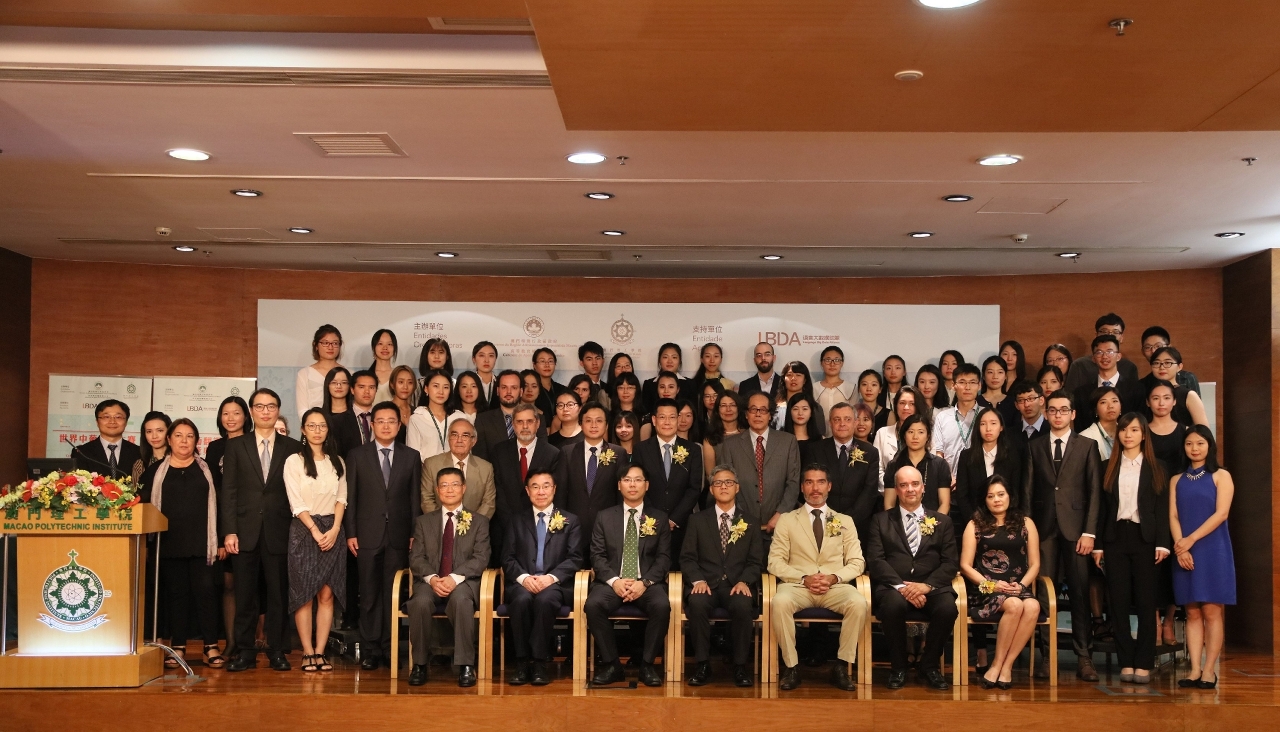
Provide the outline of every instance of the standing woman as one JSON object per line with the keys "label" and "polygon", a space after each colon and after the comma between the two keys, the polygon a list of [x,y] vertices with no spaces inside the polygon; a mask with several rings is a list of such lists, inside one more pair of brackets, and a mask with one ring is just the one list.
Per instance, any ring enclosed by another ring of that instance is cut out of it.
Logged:
{"label": "standing woman", "polygon": [[812,380],[807,366],[801,361],[792,361],[783,366],[780,376],[784,387],[778,391],[775,404],[774,429],[781,429],[786,422],[791,398],[802,395],[808,397],[816,411],[813,414],[812,430],[817,437],[822,437],[824,433],[822,427],[825,422],[824,413],[814,397]]}
{"label": "standing woman", "polygon": [[709,430],[717,418],[716,407],[720,396],[725,393],[722,385],[717,381],[709,381],[704,383],[700,391],[699,397],[694,403],[695,414],[704,431]]}
{"label": "standing woman", "polygon": [[[522,386],[520,392],[519,401],[533,405],[541,421],[542,427],[550,433],[559,430],[559,425],[555,418],[555,400],[551,393],[543,390],[538,373],[530,368],[520,372]],[[544,404],[548,406],[546,410],[542,409]]]}
{"label": "standing woman", "polygon": [[[924,490],[922,502],[925,507],[943,514],[949,514],[952,479],[949,467],[945,459],[929,450],[932,434],[932,423],[923,414],[911,414],[898,425],[899,447],[896,455],[885,471],[885,480],[893,481],[898,469],[908,466],[913,467],[921,473]],[[885,490],[885,510],[893,508],[896,504],[897,491]]]}
{"label": "standing woman", "polygon": [[943,387],[942,375],[939,368],[931,364],[924,364],[916,373],[914,386],[920,394],[927,409],[922,411],[931,416],[950,405],[948,394]]}
{"label": "standing woman", "polygon": [[625,372],[634,374],[634,365],[631,356],[623,352],[618,352],[611,358],[604,376],[604,385],[611,397],[613,393],[613,388],[619,375]]}
{"label": "standing woman", "polygon": [[417,381],[411,368],[405,365],[399,365],[393,371],[391,380],[392,388],[392,401],[400,411],[401,427],[396,439],[399,444],[406,444],[408,424],[412,415],[413,408],[412,403],[417,385]]}
{"label": "standing woman", "polygon": [[547,441],[556,448],[560,449],[574,442],[582,440],[582,430],[579,423],[579,416],[582,403],[578,395],[574,391],[567,390],[556,397],[555,405],[557,420],[560,426],[558,430],[548,435]]}
{"label": "standing woman", "polygon": [[1045,397],[1063,388],[1065,383],[1063,372],[1055,365],[1044,365],[1037,373],[1036,379],[1041,389],[1042,393]]}
{"label": "standing woman", "polygon": [[723,355],[721,347],[713,341],[703,344],[700,350],[700,365],[693,379],[694,388],[698,390],[705,381],[716,379],[720,381],[725,390],[733,390],[736,386],[733,381],[722,375],[720,371]]}
{"label": "standing woman", "polygon": [[955,489],[951,496],[951,516],[956,526],[968,522],[983,505],[989,493],[988,483],[992,476],[999,475],[1011,486],[1023,486],[1025,453],[1015,447],[1013,441],[1005,436],[1003,419],[996,410],[981,407],[976,422],[976,440],[972,440],[970,446],[962,451],[958,459]]}
{"label": "standing woman", "polygon": [[[542,347],[534,351],[532,358],[533,371],[538,392],[532,402],[542,414],[550,416],[544,417],[544,424],[546,419],[554,419],[555,398],[566,388],[553,379],[559,361],[553,349]],[[522,382],[527,390],[528,385],[526,372],[522,372]],[[553,423],[548,429],[553,430],[559,427]]]}
{"label": "standing woman", "polygon": [[313,336],[312,351],[315,362],[299,370],[295,382],[295,392],[296,412],[299,416],[308,409],[322,406],[324,392],[323,383],[325,377],[332,368],[340,365],[338,361],[343,343],[342,337],[338,329],[329,323],[319,327]]}
{"label": "standing woman", "polygon": [[[1163,466],[1156,458],[1148,436],[1146,419],[1140,413],[1130,412],[1119,418],[1117,425],[1117,448],[1112,452],[1103,481],[1102,508],[1093,558],[1099,569],[1105,569],[1111,621],[1121,673],[1120,681],[1149,685],[1154,664],[1156,642],[1157,568],[1170,554],[1169,508],[1165,489],[1168,478]],[[1130,607],[1136,608],[1138,620],[1137,640],[1130,634]]]}
{"label": "standing woman", "polygon": [[1185,386],[1178,384],[1177,378],[1181,371],[1182,361],[1180,353],[1176,348],[1165,346],[1154,351],[1150,359],[1151,373],[1140,379],[1149,392],[1159,381],[1166,381],[1174,385],[1175,406],[1171,413],[1172,419],[1184,424],[1208,424],[1207,414],[1202,400],[1199,394]]}
{"label": "standing woman", "polygon": [[[744,407],[740,395],[732,391],[724,391],[717,399],[713,420],[707,430],[703,443],[703,462],[709,479],[713,468],[719,463],[715,458],[716,451],[728,436],[738,433],[748,428]],[[709,462],[711,467],[706,467]]]}
{"label": "standing woman", "polygon": [[[883,380],[883,389],[879,397],[881,406],[888,408],[893,404],[899,391],[904,385],[906,381],[906,365],[904,359],[897,355],[889,355],[882,364]],[[891,408],[888,413],[888,424],[893,426],[896,422],[896,416]]]}
{"label": "standing woman", "polygon": [[325,397],[321,408],[329,422],[330,428],[341,454],[362,444],[359,425],[352,410],[354,399],[351,390],[351,375],[345,367],[338,366],[331,370],[325,379]]}
{"label": "standing woman", "polygon": [[[1147,410],[1152,416],[1148,425],[1149,437],[1155,457],[1164,463],[1169,474],[1181,473],[1185,468],[1186,462],[1184,443],[1190,426],[1173,419],[1172,414],[1176,404],[1176,387],[1169,381],[1157,381],[1147,396]],[[1161,632],[1165,644],[1177,643],[1175,621],[1176,608],[1173,598],[1173,569],[1171,564],[1161,568],[1157,582],[1157,594],[1160,608],[1164,614]]]}
{"label": "standing woman", "polygon": [[492,408],[497,408],[499,404],[496,388],[497,384],[495,370],[497,362],[497,350],[495,345],[488,341],[479,341],[472,349],[472,359],[481,387],[481,396],[478,402],[478,411],[485,411]]}
{"label": "standing woman", "polygon": [[866,403],[860,401],[852,404],[854,411],[854,436],[858,439],[870,443],[874,438],[875,424],[871,409]]}
{"label": "standing woman", "polygon": [[[223,476],[223,461],[228,440],[245,435],[245,428],[249,421],[249,408],[243,398],[238,396],[230,396],[221,401],[217,423],[220,438],[212,441],[207,447],[205,461],[211,473],[216,492],[220,495]],[[221,572],[222,588],[222,619],[228,646],[226,656],[231,657],[236,655],[236,650],[233,646],[235,613],[234,578],[231,561],[226,561],[225,549],[219,549],[217,565]],[[219,529],[218,538],[224,534]],[[218,578],[215,570],[215,583]]]}
{"label": "standing woman", "polygon": [[632,412],[620,412],[613,415],[610,419],[610,442],[618,445],[626,452],[628,463],[635,452],[635,449],[639,442],[640,425],[637,415]]}
{"label": "standing woman", "polygon": [[1096,441],[1102,463],[1110,460],[1116,437],[1118,421],[1121,415],[1122,407],[1118,391],[1115,387],[1098,387],[1091,395],[1091,400],[1094,404],[1097,421],[1080,434]]}
{"label": "standing woman", "polygon": [[[314,408],[302,416],[303,450],[288,457],[283,468],[285,486],[293,519],[290,525],[288,551],[289,612],[293,615],[304,653],[301,667],[304,672],[331,671],[333,667],[323,650],[326,646],[336,607],[341,612],[345,607],[346,575],[345,551],[346,541],[342,520],[347,501],[347,490],[343,460],[336,455],[337,445],[331,437],[324,414]],[[313,601],[317,603],[313,632]]]}
{"label": "standing woman", "polygon": [[948,399],[948,404],[953,404],[955,400],[954,375],[954,370],[965,362],[963,355],[959,352],[955,350],[948,350],[943,352],[939,360],[938,368],[942,376],[942,380],[946,390]]}
{"label": "standing woman", "polygon": [[[883,490],[886,469],[897,453],[899,445],[899,437],[897,428],[892,425],[886,425],[876,430],[873,444],[878,450],[880,457],[880,485]],[[893,409],[895,416],[895,421],[898,425],[909,416],[917,413],[917,406],[921,399],[913,387],[905,386],[900,390],[893,404]],[[886,496],[894,491],[885,491]]]}
{"label": "standing woman", "polygon": [[627,372],[620,375],[614,382],[614,396],[611,401],[609,410],[611,414],[626,411],[630,411],[637,415],[641,425],[641,439],[647,439],[652,433],[652,428],[646,406],[642,401],[642,387],[641,383],[634,373]]}
{"label": "standing woman", "polygon": [[572,391],[579,396],[580,403],[585,404],[590,401],[591,387],[590,377],[585,374],[577,374],[570,379],[566,388],[567,391]]}
{"label": "standing woman", "polygon": [[1058,368],[1060,373],[1060,381],[1065,385],[1065,378],[1073,361],[1072,355],[1070,351],[1065,345],[1055,343],[1047,347],[1044,353],[1042,362],[1044,366],[1054,366]]}
{"label": "standing woman", "polygon": [[839,403],[850,403],[855,399],[856,385],[843,380],[841,373],[844,362],[843,350],[833,345],[825,348],[820,355],[820,363],[823,373],[823,378],[813,385],[813,396],[825,414],[829,414],[832,407]]}
{"label": "standing woman", "polygon": [[1024,380],[1026,376],[1026,359],[1024,349],[1018,341],[1009,340],[1002,343],[998,353],[1005,362],[1009,373],[1008,380],[1010,384]]}
{"label": "standing woman", "polygon": [[781,430],[795,436],[799,448],[801,465],[809,465],[813,460],[817,444],[823,439],[818,424],[815,420],[815,415],[821,414],[821,408],[812,397],[803,393],[797,393],[791,397],[785,408],[785,419]]}
{"label": "standing woman", "polygon": [[871,369],[867,369],[860,374],[858,382],[858,389],[861,402],[865,404],[871,412],[875,431],[887,426],[889,418],[889,410],[881,404],[880,396],[883,389],[883,379],[878,371]]}
{"label": "standing woman", "polygon": [[697,421],[693,402],[680,396],[677,400],[677,436],[695,443],[701,443],[703,439],[703,433],[702,424]]}
{"label": "standing woman", "polygon": [[406,442],[407,446],[418,451],[424,460],[447,451],[449,447],[447,439],[449,422],[455,417],[465,419],[465,415],[459,411],[450,412],[447,406],[450,400],[452,389],[450,377],[442,371],[435,371],[426,373],[424,380],[426,384],[424,390],[418,401],[419,405],[411,415]]}
{"label": "standing woman", "polygon": [[1236,604],[1236,584],[1234,558],[1227,523],[1234,492],[1233,477],[1218,465],[1216,443],[1210,430],[1204,425],[1194,425],[1185,436],[1185,456],[1189,466],[1186,471],[1176,475],[1170,482],[1170,526],[1177,562],[1174,568],[1173,583],[1176,602],[1186,608],[1186,633],[1191,665],[1187,678],[1178,681],[1181,688],[1214,689],[1218,679],[1216,665],[1222,649],[1224,632],[1223,616],[1224,606]]}
{"label": "standing woman", "polygon": [[482,401],[483,389],[480,377],[473,371],[464,371],[458,375],[449,401],[446,405],[446,409],[450,412],[459,412],[470,422],[474,425],[476,417],[479,413],[487,409],[487,405]]}
{"label": "standing woman", "polygon": [[132,476],[135,486],[147,468],[163,459],[169,453],[168,438],[168,431],[172,421],[164,412],[152,411],[145,414],[141,427],[143,438],[140,448],[141,457],[134,465],[132,469]]}
{"label": "standing woman", "polygon": [[[226,659],[219,653],[217,619],[218,597],[214,564],[220,558],[225,559],[225,549],[219,550],[217,495],[211,472],[206,463],[197,456],[198,431],[191,419],[181,418],[169,425],[167,436],[169,454],[149,467],[142,477],[140,496],[142,501],[152,503],[168,520],[168,528],[159,535],[160,583],[168,611],[171,641],[175,649],[185,652],[188,638],[195,634],[203,639],[204,664],[213,668],[221,668]],[[165,666],[176,667],[176,659],[166,659]]]}
{"label": "standing woman", "polygon": [[398,341],[393,331],[384,328],[376,331],[371,338],[371,350],[375,359],[368,370],[374,374],[377,380],[377,388],[374,403],[391,400],[391,374],[395,366],[395,361],[398,356]]}
{"label": "standing woman", "polygon": [[1013,399],[1007,397],[1006,391],[1009,385],[1007,364],[999,355],[988,357],[983,364],[983,390],[977,400],[979,406],[994,408],[999,411],[1006,424],[1015,424],[1020,417]]}
{"label": "standing woman", "polygon": [[[678,344],[667,342],[660,347],[657,363],[659,375],[663,372],[669,372],[677,376],[678,391],[683,393],[692,389],[690,381],[679,376],[682,365],[682,348]],[[642,398],[646,404],[654,404],[658,398],[657,383],[659,377],[656,376],[643,382],[642,389]]]}

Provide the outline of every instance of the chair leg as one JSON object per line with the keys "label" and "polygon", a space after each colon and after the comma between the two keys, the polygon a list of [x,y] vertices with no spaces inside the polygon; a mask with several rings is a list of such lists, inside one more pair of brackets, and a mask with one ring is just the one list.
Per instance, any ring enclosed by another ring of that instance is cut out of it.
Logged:
{"label": "chair leg", "polygon": [[[498,631],[500,636],[499,641],[499,658],[498,662],[499,668],[499,672],[505,679],[505,619],[498,618]],[[492,658],[489,662],[492,663]]]}
{"label": "chair leg", "polygon": [[398,679],[399,657],[399,635],[400,619],[397,612],[393,609],[392,613],[391,642],[391,678],[393,681]]}

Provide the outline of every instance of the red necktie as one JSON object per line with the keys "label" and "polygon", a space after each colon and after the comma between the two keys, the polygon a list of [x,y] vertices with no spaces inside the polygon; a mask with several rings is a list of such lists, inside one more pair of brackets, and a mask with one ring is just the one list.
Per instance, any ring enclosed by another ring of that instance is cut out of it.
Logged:
{"label": "red necktie", "polygon": [[757,436],[755,455],[757,478],[759,493],[759,499],[762,503],[764,490],[763,481],[763,474],[765,454],[764,449],[764,436]]}
{"label": "red necktie", "polygon": [[445,514],[447,518],[442,538],[442,546],[441,553],[440,570],[437,576],[442,577],[447,576],[452,573],[453,563],[453,554],[455,535],[453,517],[452,511]]}
{"label": "red necktie", "polygon": [[370,413],[367,412],[360,415],[360,420],[362,444],[366,444],[371,440]]}
{"label": "red necktie", "polygon": [[529,466],[528,467],[527,448],[523,447],[519,447],[520,457],[520,466],[522,483],[526,480]]}

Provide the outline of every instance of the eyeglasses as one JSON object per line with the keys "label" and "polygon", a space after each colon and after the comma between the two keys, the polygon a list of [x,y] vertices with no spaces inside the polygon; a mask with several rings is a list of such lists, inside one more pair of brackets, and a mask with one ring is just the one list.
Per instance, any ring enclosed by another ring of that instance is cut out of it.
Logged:
{"label": "eyeglasses", "polygon": [[578,405],[573,402],[564,402],[556,405],[558,410],[563,410],[577,407]]}
{"label": "eyeglasses", "polygon": [[323,429],[327,429],[327,424],[308,424],[303,427],[305,430],[316,431]]}
{"label": "eyeglasses", "polygon": [[1035,403],[1043,397],[1037,396],[1031,397],[1020,397],[1015,400],[1015,403],[1019,405],[1030,404]]}
{"label": "eyeglasses", "polygon": [[342,344],[342,342],[337,340],[322,340],[317,343],[318,346],[329,347],[340,347]]}
{"label": "eyeglasses", "polygon": [[825,358],[821,360],[821,364],[828,365],[833,365],[840,364],[844,362],[844,360],[839,358]]}
{"label": "eyeglasses", "polygon": [[772,410],[767,408],[755,407],[750,407],[745,411],[752,415],[766,415],[770,414]]}
{"label": "eyeglasses", "polygon": [[1166,360],[1156,361],[1151,363],[1151,365],[1154,369],[1156,367],[1164,369],[1172,368],[1178,365],[1178,363],[1174,361]]}
{"label": "eyeglasses", "polygon": [[552,366],[556,365],[557,361],[550,359],[539,359],[536,361],[536,365],[543,366]]}
{"label": "eyeglasses", "polygon": [[1104,326],[1096,331],[1096,335],[1105,335],[1120,336],[1123,332],[1122,328],[1113,326],[1109,327]]}
{"label": "eyeglasses", "polygon": [[395,426],[399,424],[399,420],[393,419],[378,419],[373,421],[373,424],[381,426]]}
{"label": "eyeglasses", "polygon": [[716,480],[711,483],[711,488],[731,487],[735,487],[739,485],[739,481],[732,479],[727,479],[725,480]]}
{"label": "eyeglasses", "polygon": [[255,404],[250,408],[254,411],[259,412],[268,412],[278,410],[279,406],[275,404],[271,404]]}
{"label": "eyeglasses", "polygon": [[1046,414],[1053,416],[1059,415],[1068,416],[1074,411],[1071,407],[1066,407],[1058,408],[1050,407],[1045,410]]}
{"label": "eyeglasses", "polygon": [[645,479],[642,477],[625,477],[619,480],[620,484],[636,485],[644,483]]}
{"label": "eyeglasses", "polygon": [[1101,349],[1093,351],[1093,355],[1097,357],[1113,357],[1117,356],[1120,352],[1113,350],[1104,350]]}

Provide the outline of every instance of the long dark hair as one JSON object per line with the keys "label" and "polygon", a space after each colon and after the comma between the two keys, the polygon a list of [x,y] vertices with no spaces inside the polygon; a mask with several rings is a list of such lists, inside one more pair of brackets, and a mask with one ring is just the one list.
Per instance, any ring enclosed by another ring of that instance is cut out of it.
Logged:
{"label": "long dark hair", "polygon": [[[638,414],[647,414],[642,391],[641,383],[636,375],[631,372],[624,372],[618,376],[617,380],[610,385],[610,391],[624,383],[630,384],[634,387],[635,393],[631,410]],[[612,395],[612,400],[611,404],[613,412],[622,411],[620,401],[616,396],[616,391]]]}
{"label": "long dark hair", "polygon": [[376,349],[378,343],[384,334],[389,335],[393,349],[391,360],[392,365],[398,356],[398,340],[394,332],[389,329],[383,328],[374,332],[371,338],[371,350],[374,354],[374,359],[368,370],[376,373],[376,366],[377,362]]}
{"label": "long dark hair", "polygon": [[938,385],[930,406],[936,409],[941,409],[950,406],[948,394],[943,376],[939,367],[931,364],[925,364],[917,370],[914,381],[915,387],[919,392],[919,379],[922,374],[931,374],[937,379]]}
{"label": "long dark hair", "polygon": [[330,385],[338,373],[346,374],[348,383],[348,390],[345,400],[347,412],[351,410],[353,405],[353,396],[351,388],[353,384],[352,376],[346,368],[341,366],[337,366],[329,370],[325,377],[323,384],[323,397],[322,408],[325,413],[332,413],[332,397],[330,391]]}
{"label": "long dark hair", "polygon": [[451,413],[455,411],[463,411],[462,406],[463,405],[460,394],[461,390],[461,383],[464,378],[473,381],[478,391],[478,395],[475,404],[477,414],[486,410],[489,405],[485,400],[483,386],[477,373],[473,371],[468,370],[460,373],[455,380],[448,400],[445,405],[446,413]]}
{"label": "long dark hair", "polygon": [[932,421],[931,414],[926,413],[925,407],[923,398],[915,387],[904,384],[895,395],[891,407],[891,414],[894,420],[898,420],[897,408],[903,394],[906,393],[913,396],[913,403],[916,410],[915,414],[922,417],[925,421],[930,423],[930,430]]}
{"label": "long dark hair", "polygon": [[1154,491],[1159,495],[1163,490],[1166,479],[1163,468],[1156,457],[1147,419],[1139,412],[1129,412],[1121,416],[1117,422],[1116,442],[1112,449],[1105,474],[1103,488],[1106,492],[1112,493],[1118,483],[1120,464],[1124,450],[1119,441],[1120,432],[1136,421],[1140,425],[1143,435],[1140,448],[1144,466],[1149,466],[1152,475]]}
{"label": "long dark hair", "polygon": [[633,433],[632,440],[633,446],[639,444],[640,440],[640,431],[641,427],[638,415],[630,411],[623,411],[612,415],[609,420],[609,441],[614,444],[622,444],[616,435],[616,427],[620,422],[625,421],[631,424],[633,428]]}
{"label": "long dark hair", "polygon": [[[144,434],[139,446],[141,452],[143,465],[149,465],[155,460],[162,458],[169,450],[167,444],[167,436],[173,423],[172,419],[165,413],[158,411],[148,411],[140,424]],[[145,426],[148,421],[157,420],[162,420],[166,428],[166,442],[165,453],[160,455],[155,455],[150,444],[145,438]],[[246,420],[248,417],[248,413],[246,409]],[[197,432],[197,443],[198,441],[198,430]]]}
{"label": "long dark hair", "polygon": [[421,387],[418,397],[417,406],[427,407],[429,409],[431,403],[428,394],[428,388],[432,380],[437,377],[443,377],[449,385],[450,390],[450,394],[446,401],[444,408],[448,414],[448,405],[453,396],[454,388],[450,375],[441,369],[429,369],[423,373]]}
{"label": "long dark hair", "polygon": [[994,364],[998,364],[1004,373],[1004,379],[1000,389],[1001,393],[1006,393],[1011,383],[1008,374],[1008,368],[1006,363],[1002,357],[997,354],[985,359],[981,367],[980,386],[980,393],[985,392],[989,387],[987,383],[985,374],[989,365]]}
{"label": "long dark hair", "polygon": [[703,440],[704,426],[699,420],[697,410],[693,401],[685,397],[677,397],[676,401],[677,405],[677,423],[678,425],[679,415],[687,405],[693,413],[693,422],[690,427],[688,439],[696,444],[700,444]]}
{"label": "long dark hair", "polygon": [[778,376],[783,379],[783,381],[777,395],[778,399],[775,399],[775,405],[779,399],[786,400],[786,390],[785,378],[788,373],[798,373],[804,376],[804,384],[801,390],[800,394],[813,399],[813,380],[807,365],[800,361],[792,361],[784,364]]}
{"label": "long dark hair", "polygon": [[217,428],[219,433],[222,438],[227,438],[229,433],[222,420],[222,410],[229,404],[235,404],[240,408],[244,417],[244,423],[242,427],[242,433],[247,432],[247,428],[251,429],[251,423],[249,409],[247,404],[243,398],[237,395],[233,395],[226,398],[220,403],[216,420]]}
{"label": "long dark hair", "polygon": [[810,422],[806,425],[809,440],[820,439],[822,435],[821,408],[810,394],[798,393],[788,399],[785,409],[783,431],[795,435],[795,425],[792,415],[792,408],[802,402],[809,404],[811,412]]}
{"label": "long dark hair", "polygon": [[629,354],[620,351],[616,353],[611,358],[602,379],[605,386],[609,391],[610,396],[612,397],[615,382],[614,371],[619,361],[625,358],[631,365],[632,369],[631,374],[635,369],[634,360]]}
{"label": "long dark hair", "polygon": [[[1208,444],[1208,449],[1204,466],[1207,473],[1212,474],[1217,472],[1221,467],[1218,461],[1216,441],[1212,433],[1206,425],[1196,424],[1189,427],[1183,438],[1183,450],[1185,455],[1185,441],[1192,433],[1200,436],[1206,440]],[[1191,461],[1189,457],[1185,457],[1185,459],[1189,467]]]}
{"label": "long dark hair", "polygon": [[304,448],[301,452],[306,475],[312,478],[318,478],[318,473],[312,447],[308,440],[305,425],[308,417],[313,414],[319,414],[325,421],[327,428],[326,438],[322,444],[322,451],[334,467],[337,477],[341,478],[344,473],[344,466],[342,461],[338,456],[339,450],[333,425],[328,415],[320,408],[313,407],[305,412],[302,416],[299,428],[302,434],[304,444]]}
{"label": "long dark hair", "polygon": [[1009,497],[1009,506],[1006,512],[1004,526],[1010,537],[1015,537],[1021,534],[1025,529],[1025,510],[1020,504],[1018,493],[1010,488],[1006,480],[998,474],[993,474],[987,480],[981,499],[976,502],[976,507],[972,518],[975,525],[975,536],[984,536],[994,531],[997,525],[995,517],[987,506],[986,497],[992,485],[1000,485],[1004,487]]}
{"label": "long dark hair", "polygon": [[739,431],[747,430],[749,426],[746,420],[745,404],[740,394],[734,391],[726,390],[716,399],[715,412],[706,432],[705,438],[712,446],[721,444],[725,438],[726,432],[722,419],[718,413],[723,400],[727,398],[731,400],[737,408],[737,415],[736,424]]}
{"label": "long dark hair", "polygon": [[957,350],[949,349],[944,351],[939,358],[939,368],[947,356],[952,356],[956,361],[956,368],[966,363],[964,356]]}
{"label": "long dark hair", "polygon": [[898,445],[898,455],[902,456],[909,461],[909,450],[905,442],[905,434],[911,427],[917,424],[922,424],[926,430],[926,439],[924,449],[926,457],[929,455],[929,447],[932,437],[932,422],[922,414],[916,413],[909,416],[899,424],[897,429]]}
{"label": "long dark hair", "polygon": [[319,352],[319,342],[325,335],[332,334],[338,337],[339,343],[339,353],[335,360],[341,357],[341,351],[343,339],[339,330],[331,324],[324,324],[317,329],[313,337],[312,349],[313,357],[316,361],[320,361]]}
{"label": "long dark hair", "polygon": [[693,383],[696,390],[700,390],[701,386],[706,380],[706,365],[701,362],[701,358],[709,348],[713,347],[720,351],[723,365],[723,350],[719,344],[712,342],[707,342],[702,345],[699,351],[699,366],[693,378]]}
{"label": "long dark hair", "polygon": [[[695,416],[705,429],[710,427],[713,422],[718,419],[718,408],[720,396],[725,393],[722,382],[718,381],[705,381],[697,392],[693,401]],[[714,406],[712,410],[707,410],[703,403],[706,390],[709,386],[715,394]]]}
{"label": "long dark hair", "polygon": [[658,351],[657,368],[660,373],[663,369],[661,355],[668,350],[674,350],[680,362],[678,369],[683,369],[683,351],[681,345],[671,342],[662,344]]}
{"label": "long dark hair", "polygon": [[[1000,355],[1006,347],[1012,347],[1017,357],[1014,378],[1010,381],[1015,383],[1026,378],[1026,359],[1024,350],[1021,344],[1015,340],[1008,340],[1001,344],[996,355]],[[1007,374],[1005,379],[1009,380]]]}
{"label": "long dark hair", "polygon": [[437,345],[442,347],[445,353],[445,362],[442,368],[438,369],[451,379],[454,372],[454,367],[452,363],[452,358],[451,349],[446,339],[442,338],[431,338],[424,343],[421,350],[418,371],[424,378],[429,371],[438,370],[430,366],[428,356],[431,349]]}
{"label": "long dark hair", "polygon": [[971,434],[970,445],[962,454],[968,453],[968,461],[976,465],[982,465],[985,472],[985,461],[979,429],[983,417],[988,413],[994,414],[998,420],[1002,429],[1000,434],[997,438],[996,445],[997,455],[1009,454],[1005,451],[1012,449],[1003,417],[998,410],[990,407],[980,407],[975,417]]}

